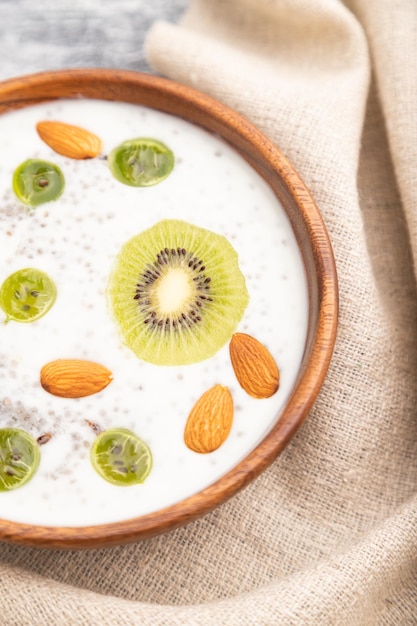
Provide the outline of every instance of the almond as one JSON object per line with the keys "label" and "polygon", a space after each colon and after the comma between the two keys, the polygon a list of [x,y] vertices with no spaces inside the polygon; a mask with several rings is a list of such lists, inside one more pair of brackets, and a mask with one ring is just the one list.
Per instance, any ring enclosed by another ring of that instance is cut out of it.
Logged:
{"label": "almond", "polygon": [[279,387],[280,374],[276,362],[266,347],[253,337],[243,333],[235,333],[232,337],[229,348],[232,365],[236,376],[243,389],[251,396],[258,399],[267,398],[275,394]]}
{"label": "almond", "polygon": [[113,379],[112,373],[106,368],[100,364],[91,361],[74,359],[59,359],[48,363],[42,367],[40,374],[40,383],[45,390],[54,395],[67,398],[77,398],[87,396],[98,392],[105,388]]}
{"label": "almond", "polygon": [[102,142],[96,135],[82,128],[64,123],[55,121],[41,121],[36,126],[37,132],[43,141],[56,152],[64,156],[75,159],[87,159],[96,157],[101,153],[102,147]]}
{"label": "almond", "polygon": [[222,445],[226,439],[231,429],[233,418],[233,401],[228,387],[217,384],[207,391],[201,396],[192,409],[188,417],[184,433],[184,441],[187,447],[196,452],[201,453],[210,453]]}

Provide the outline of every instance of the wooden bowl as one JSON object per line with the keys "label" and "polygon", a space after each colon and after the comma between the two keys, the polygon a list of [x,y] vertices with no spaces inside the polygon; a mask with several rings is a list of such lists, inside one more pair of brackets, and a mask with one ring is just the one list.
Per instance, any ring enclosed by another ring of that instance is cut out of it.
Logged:
{"label": "wooden bowl", "polygon": [[267,468],[293,436],[308,414],[324,380],[332,353],[336,336],[338,305],[337,277],[331,245],[319,211],[301,178],[276,146],[246,119],[215,100],[190,88],[162,78],[133,72],[98,69],[84,69],[42,73],[6,81],[0,84],[0,113],[59,98],[90,98],[134,103],[173,114],[220,136],[240,153],[244,158],[263,178],[275,193],[288,215],[302,254],[308,283],[309,315],[307,338],[304,355],[296,383],[282,413],[272,429],[247,457],[216,482],[195,495],[157,512],[119,522],[85,527],[55,527],[31,525],[0,520],[0,540],[40,547],[57,548],[90,548],[136,541],[170,531],[204,515],[230,498]]}

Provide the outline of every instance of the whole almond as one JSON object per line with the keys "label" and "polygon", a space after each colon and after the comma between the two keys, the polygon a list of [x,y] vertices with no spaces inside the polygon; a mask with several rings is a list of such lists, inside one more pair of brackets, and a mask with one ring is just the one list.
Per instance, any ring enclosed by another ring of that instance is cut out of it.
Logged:
{"label": "whole almond", "polygon": [[223,444],[229,434],[232,425],[233,417],[233,401],[228,387],[224,386],[218,384],[208,390],[201,396],[192,409],[188,417],[184,433],[184,441],[187,447],[196,452],[201,453],[209,453],[215,450]]}
{"label": "whole almond", "polygon": [[242,388],[251,396],[258,399],[267,398],[275,394],[279,387],[280,376],[278,367],[274,359],[268,349],[255,338],[249,335],[242,333],[235,333],[232,337],[229,347],[232,365],[236,376]]}
{"label": "whole almond", "polygon": [[79,127],[64,123],[55,121],[41,121],[36,126],[37,132],[43,141],[56,152],[64,156],[76,159],[87,159],[96,157],[102,152],[102,144],[101,139],[89,131]]}
{"label": "whole almond", "polygon": [[54,395],[67,398],[77,398],[91,395],[100,391],[106,387],[113,379],[112,373],[106,368],[98,363],[86,360],[70,359],[59,359],[48,363],[42,367],[40,374],[40,383],[45,390]]}

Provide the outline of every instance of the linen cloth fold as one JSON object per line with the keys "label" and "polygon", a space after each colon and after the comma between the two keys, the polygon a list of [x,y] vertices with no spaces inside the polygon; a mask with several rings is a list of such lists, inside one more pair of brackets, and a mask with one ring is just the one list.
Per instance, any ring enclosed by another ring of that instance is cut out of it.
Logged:
{"label": "linen cloth fold", "polygon": [[309,187],[321,211],[333,244],[340,283],[340,320],[336,348],[325,384],[308,419],[289,445],[267,471],[236,497],[204,518],[165,536],[128,546],[85,552],[44,551],[3,544],[0,568],[1,611],[3,624],[139,624],[157,626],[334,626],[413,625],[417,624],[417,296],[414,266],[417,253],[417,7],[415,0],[255,0],[194,0],[178,25],[157,22],[147,36],[147,57],[155,71],[208,93],[251,119],[288,156]]}

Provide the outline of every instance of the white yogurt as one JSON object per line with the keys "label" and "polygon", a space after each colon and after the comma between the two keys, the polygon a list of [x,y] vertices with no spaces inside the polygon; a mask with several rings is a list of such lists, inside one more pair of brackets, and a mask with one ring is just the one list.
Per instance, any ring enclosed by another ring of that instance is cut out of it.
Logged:
{"label": "white yogurt", "polygon": [[[0,427],[17,426],[37,437],[49,431],[53,438],[41,448],[41,464],[35,476],[25,485],[12,491],[0,493],[0,518],[30,524],[80,526],[112,522],[154,512],[195,493],[217,480],[247,455],[273,427],[293,387],[304,351],[308,313],[306,280],[301,256],[286,214],[266,182],[224,141],[178,118],[140,106],[90,100],[62,100],[19,110],[0,116],[0,283],[15,270],[31,266],[46,271],[58,287],[58,297],[52,309],[37,322],[0,324]],[[112,264],[125,240],[165,218],[181,219],[226,236],[239,254],[239,264],[247,282],[250,301],[237,331],[249,333],[268,346],[281,371],[280,389],[270,400],[251,399],[240,387],[232,370],[227,344],[213,357],[200,363],[178,367],[155,366],[141,361],[123,344],[107,307],[105,291]],[[142,136],[155,138],[167,144],[175,154],[176,164],[170,176],[155,187],[131,188],[114,179],[104,158],[78,162],[58,155],[40,140],[34,126],[42,119],[53,119],[84,127],[101,137],[105,154],[124,140]],[[124,427],[133,431],[151,447],[154,467],[144,484],[121,488],[104,481],[90,465],[89,451],[95,435],[85,420],[98,423],[101,428]],[[229,386],[236,410],[232,430],[226,442],[216,451],[205,456],[188,450],[183,441],[183,431],[190,409],[203,392],[217,383]],[[80,358],[100,362],[113,372],[114,381],[99,394],[79,399],[65,399],[52,396],[41,388],[38,375],[43,364],[58,358]],[[67,183],[62,197],[32,210],[20,205],[11,188],[13,170],[27,158],[41,158],[56,163],[63,171]]]}

